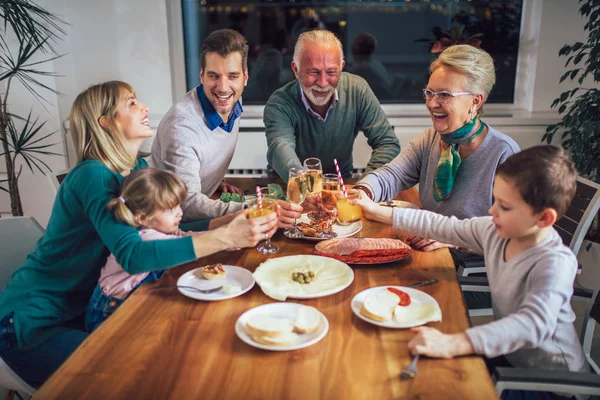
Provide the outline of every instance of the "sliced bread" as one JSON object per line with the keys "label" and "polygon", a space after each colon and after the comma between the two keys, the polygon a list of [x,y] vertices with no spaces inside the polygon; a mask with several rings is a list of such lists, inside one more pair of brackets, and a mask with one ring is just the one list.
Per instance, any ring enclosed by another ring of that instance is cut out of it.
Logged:
{"label": "sliced bread", "polygon": [[360,313],[366,317],[376,321],[382,322],[391,320],[395,309],[398,305],[400,298],[395,294],[385,289],[376,292],[367,296],[361,308]]}
{"label": "sliced bread", "polygon": [[256,336],[252,335],[252,338],[258,343],[271,346],[288,346],[294,344],[298,337],[297,333],[290,332],[275,338],[263,336]]}
{"label": "sliced bread", "polygon": [[273,339],[286,336],[293,332],[294,326],[293,321],[283,318],[273,317],[273,316],[262,314],[258,314],[250,317],[246,323],[246,327],[248,332],[257,342],[261,339],[269,338]]}
{"label": "sliced bread", "polygon": [[318,326],[320,321],[320,314],[314,307],[306,306],[302,306],[298,311],[297,317],[294,326],[294,331],[301,334],[313,332]]}

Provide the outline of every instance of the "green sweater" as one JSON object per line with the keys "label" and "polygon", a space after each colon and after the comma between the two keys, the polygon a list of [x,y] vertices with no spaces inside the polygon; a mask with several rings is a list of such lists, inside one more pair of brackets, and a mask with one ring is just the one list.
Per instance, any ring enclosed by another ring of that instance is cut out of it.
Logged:
{"label": "green sweater", "polygon": [[[196,260],[191,236],[170,240],[142,241],[136,228],[118,222],[106,207],[109,200],[118,196],[120,183],[123,178],[120,174],[115,173],[98,161],[88,160],[77,165],[67,176],[58,191],[46,232],[36,245],[35,251],[28,256],[25,264],[14,272],[8,284],[0,296],[0,318],[14,311],[14,323],[20,348],[35,347],[49,337],[62,331],[83,314],[107,257],[111,251],[123,269],[132,274],[161,269]],[[146,161],[139,159],[135,169],[146,167]]]}
{"label": "green sweater", "polygon": [[366,81],[358,76],[343,72],[340,77],[337,88],[339,101],[329,112],[325,121],[309,114],[302,102],[298,80],[287,84],[278,90],[269,98],[264,111],[264,121],[268,146],[267,159],[271,167],[287,182],[290,167],[301,167],[305,158],[316,157],[321,159],[324,173],[336,173],[333,158],[337,158],[343,176],[351,175],[353,167],[352,149],[359,130],[364,133],[373,151],[366,172],[374,170],[390,161],[400,153],[400,144],[379,103]]}

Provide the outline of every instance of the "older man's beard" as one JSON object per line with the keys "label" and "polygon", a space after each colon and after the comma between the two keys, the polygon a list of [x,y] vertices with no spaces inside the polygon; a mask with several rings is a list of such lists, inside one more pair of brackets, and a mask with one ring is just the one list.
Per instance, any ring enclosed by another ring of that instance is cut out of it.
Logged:
{"label": "older man's beard", "polygon": [[[335,89],[331,84],[326,87],[322,88],[315,84],[311,86],[305,86],[301,84],[301,86],[305,95],[312,104],[316,106],[323,106],[329,103],[334,93]],[[324,97],[317,97],[313,94],[313,90],[321,93],[328,92],[328,95]]]}

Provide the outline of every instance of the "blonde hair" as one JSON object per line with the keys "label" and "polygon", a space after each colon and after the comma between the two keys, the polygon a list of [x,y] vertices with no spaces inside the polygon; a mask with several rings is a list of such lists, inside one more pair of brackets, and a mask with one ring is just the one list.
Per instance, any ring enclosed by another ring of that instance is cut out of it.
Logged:
{"label": "blonde hair", "polygon": [[[134,169],[136,162],[136,156],[132,156],[125,148],[123,134],[117,127],[114,121],[119,103],[125,98],[131,95],[135,96],[135,91],[129,84],[119,81],[110,81],[91,86],[86,90],[78,95],[73,104],[70,114],[70,128],[77,156],[77,163],[87,160],[97,160],[101,162],[114,172],[120,172]],[[110,128],[105,128],[100,125],[100,119],[105,116]]]}
{"label": "blonde hair", "polygon": [[455,45],[447,48],[432,62],[429,69],[431,74],[440,66],[446,66],[459,73],[467,77],[467,86],[465,90],[474,94],[480,93],[484,94],[484,102],[486,101],[496,80],[494,62],[490,55],[485,50],[468,45]]}
{"label": "blonde hair", "polygon": [[343,61],[343,50],[341,42],[331,31],[325,30],[312,30],[300,34],[297,40],[294,51],[293,60],[298,69],[300,66],[300,60],[302,52],[306,43],[317,44],[325,46],[338,47],[340,54],[340,65]]}
{"label": "blonde hair", "polygon": [[108,209],[113,212],[117,220],[135,227],[141,226],[135,220],[135,216],[140,216],[150,220],[160,212],[174,208],[183,202],[187,196],[187,188],[184,182],[176,175],[168,171],[152,168],[145,168],[133,172],[124,178],[121,185],[121,192],[120,197],[111,200],[108,204]]}

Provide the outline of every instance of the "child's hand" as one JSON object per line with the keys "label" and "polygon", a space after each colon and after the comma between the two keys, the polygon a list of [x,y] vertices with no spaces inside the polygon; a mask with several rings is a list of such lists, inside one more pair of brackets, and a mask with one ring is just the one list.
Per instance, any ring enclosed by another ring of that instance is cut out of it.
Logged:
{"label": "child's hand", "polygon": [[259,241],[265,240],[267,236],[270,237],[277,231],[277,213],[271,213],[261,217],[249,219],[246,217],[250,210],[243,210],[244,212],[239,213],[231,222],[224,227],[225,230],[223,238],[229,243],[228,248],[236,248],[253,247],[257,245]]}
{"label": "child's hand", "polygon": [[418,236],[413,235],[407,238],[407,244],[413,248],[417,250],[425,252],[435,250],[440,248],[449,247],[455,247],[452,245],[443,243],[430,239],[425,238]]}
{"label": "child's hand", "polygon": [[472,344],[465,333],[455,334],[444,334],[438,330],[433,328],[423,326],[410,329],[418,334],[408,343],[408,348],[412,354],[421,354],[429,357],[438,358],[451,358],[460,355],[473,354]]}

